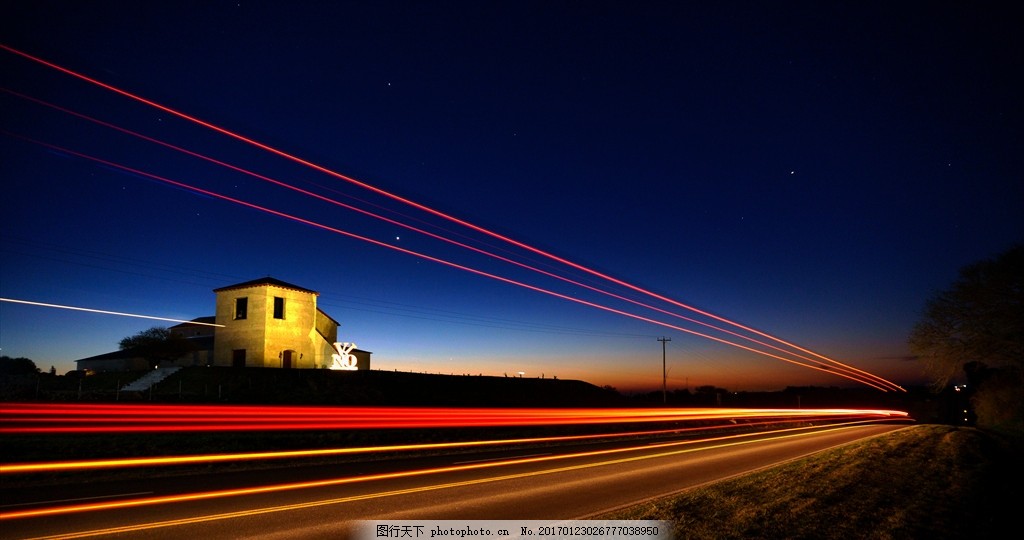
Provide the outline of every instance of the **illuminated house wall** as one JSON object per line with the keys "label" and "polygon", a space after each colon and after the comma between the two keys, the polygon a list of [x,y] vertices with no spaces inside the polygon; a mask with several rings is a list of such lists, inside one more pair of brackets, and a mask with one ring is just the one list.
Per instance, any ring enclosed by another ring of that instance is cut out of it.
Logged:
{"label": "illuminated house wall", "polygon": [[[317,292],[270,278],[252,281],[216,289],[216,323],[224,326],[216,329],[213,356],[215,365],[246,367],[306,368],[325,368],[331,365],[334,348],[333,344],[337,339],[338,323],[316,307]],[[359,361],[359,369],[369,369],[369,353],[361,352],[366,356]]]}
{"label": "illuminated house wall", "polygon": [[[172,331],[193,341],[198,350],[173,362],[162,362],[162,366],[220,366],[317,369],[331,367],[336,350],[334,344],[338,339],[338,323],[317,307],[317,292],[269,277],[215,289],[216,313],[214,317],[198,317],[194,322],[215,323],[223,327],[184,323],[171,327]],[[80,370],[109,371],[147,369],[149,364],[129,351],[119,351],[76,361]],[[369,370],[371,352],[355,349],[349,353],[357,358],[357,370]]]}

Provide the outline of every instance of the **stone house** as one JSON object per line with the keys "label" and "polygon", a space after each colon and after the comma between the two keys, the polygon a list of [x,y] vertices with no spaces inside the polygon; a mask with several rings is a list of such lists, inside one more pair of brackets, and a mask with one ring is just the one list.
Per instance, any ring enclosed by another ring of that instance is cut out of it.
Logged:
{"label": "stone house", "polygon": [[[171,362],[163,362],[161,367],[206,366],[260,367],[266,368],[370,370],[370,352],[354,348],[351,343],[337,343],[339,323],[316,306],[319,293],[270,277],[266,277],[215,289],[216,307],[214,317],[201,317],[170,327],[170,331],[188,339],[194,346],[192,352]],[[129,349],[77,360],[78,370],[105,371],[147,370],[151,365],[135,351]]]}

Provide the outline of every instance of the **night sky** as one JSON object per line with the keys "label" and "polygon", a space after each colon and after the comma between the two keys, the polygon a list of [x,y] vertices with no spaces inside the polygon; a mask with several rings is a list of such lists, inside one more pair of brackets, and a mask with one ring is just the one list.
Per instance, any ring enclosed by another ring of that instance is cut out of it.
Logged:
{"label": "night sky", "polygon": [[[0,22],[4,46],[35,56],[237,133],[378,188],[621,280],[793,342],[906,386],[925,381],[905,342],[928,297],[952,283],[960,267],[997,254],[1024,239],[1021,12],[1009,2],[271,2],[231,1],[61,2],[3,1]],[[773,390],[796,385],[858,386],[847,379],[769,358],[680,331],[503,282],[126,171],[126,167],[578,299],[711,333],[699,326],[471,251],[323,200],[329,198],[632,299],[640,294],[325,174],[5,51],[0,51],[2,82],[0,297],[184,319],[213,315],[215,288],[269,275],[320,292],[319,306],[340,323],[339,339],[373,352],[374,369],[577,379],[630,391],[662,388],[662,337],[667,337],[668,388],[714,385],[732,390]],[[116,350],[119,339],[164,322],[2,302],[0,308],[0,353],[66,372],[77,359]],[[72,112],[241,167],[323,198],[290,190],[83,118]]]}

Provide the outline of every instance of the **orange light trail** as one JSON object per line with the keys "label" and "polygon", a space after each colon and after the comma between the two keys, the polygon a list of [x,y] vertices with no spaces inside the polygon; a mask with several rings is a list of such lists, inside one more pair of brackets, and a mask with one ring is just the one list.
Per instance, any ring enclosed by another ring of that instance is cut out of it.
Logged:
{"label": "orange light trail", "polygon": [[[670,304],[752,333],[821,359],[858,375],[845,377],[884,391],[895,390],[906,391],[902,387],[881,377],[848,365],[764,332],[656,293],[511,238],[345,175],[211,123],[56,64],[0,43],[2,48],[8,52],[122,96],[162,111],[293,162],[346,182],[427,213],[589,274],[623,287]],[[785,361],[836,374],[834,370],[823,369],[789,360]],[[658,324],[702,336],[701,334],[662,323]],[[735,344],[716,338],[711,338],[724,343]]]}
{"label": "orange light trail", "polygon": [[[529,463],[554,462],[575,458],[619,455],[637,450],[654,448],[675,449],[648,455],[628,457],[605,461],[560,467],[527,473],[492,477],[468,481],[468,483],[490,482],[513,478],[603,466],[618,463],[663,457],[727,446],[753,443],[757,440],[742,441],[737,439],[751,436],[747,434],[734,434],[717,437],[678,441],[564,454],[514,458],[500,461],[480,462],[425,469],[302,482],[164,496],[33,509],[11,512],[0,513],[0,520],[106,510],[268,493],[428,475],[459,471],[488,469]],[[811,426],[785,429],[776,433],[788,433],[781,438],[805,436],[820,428]],[[466,481],[452,484],[413,488],[417,491],[464,485]],[[846,429],[865,423],[861,421],[833,426],[827,429]],[[695,444],[717,442],[721,444],[691,448]],[[365,497],[377,497],[383,494],[373,494]]]}
{"label": "orange light trail", "polygon": [[197,463],[213,463],[322,457],[367,454],[411,452],[429,450],[441,450],[553,443],[675,434],[699,431],[703,432],[724,431],[788,423],[873,418],[878,417],[873,413],[868,415],[852,414],[848,416],[832,417],[809,416],[782,420],[774,418],[755,422],[731,423],[641,431],[611,432],[580,435],[553,436],[509,439],[496,439],[435,443],[400,444],[381,446],[294,450],[288,451],[254,452],[122,458],[0,464],[0,474],[17,474],[55,472],[97,469],[187,465]]}

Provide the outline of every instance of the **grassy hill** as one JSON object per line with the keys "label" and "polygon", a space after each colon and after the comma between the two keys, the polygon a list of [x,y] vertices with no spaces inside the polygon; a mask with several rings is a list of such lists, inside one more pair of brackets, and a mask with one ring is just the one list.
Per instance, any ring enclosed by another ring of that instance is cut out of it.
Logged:
{"label": "grassy hill", "polygon": [[652,519],[669,521],[676,539],[804,538],[809,539],[912,539],[1007,538],[1019,533],[1019,501],[1013,494],[1024,480],[1020,440],[1010,440],[972,428],[937,425],[921,425],[819,453],[772,468],[715,483],[597,517],[603,519]]}
{"label": "grassy hill", "polygon": [[549,379],[482,376],[478,375],[447,375],[384,371],[350,371],[208,368],[186,368],[160,384],[158,392],[174,394],[180,386],[182,398],[212,396],[215,385],[222,398],[232,402],[289,403],[353,405],[539,407],[578,406],[611,406],[619,403],[619,394],[582,381]]}

